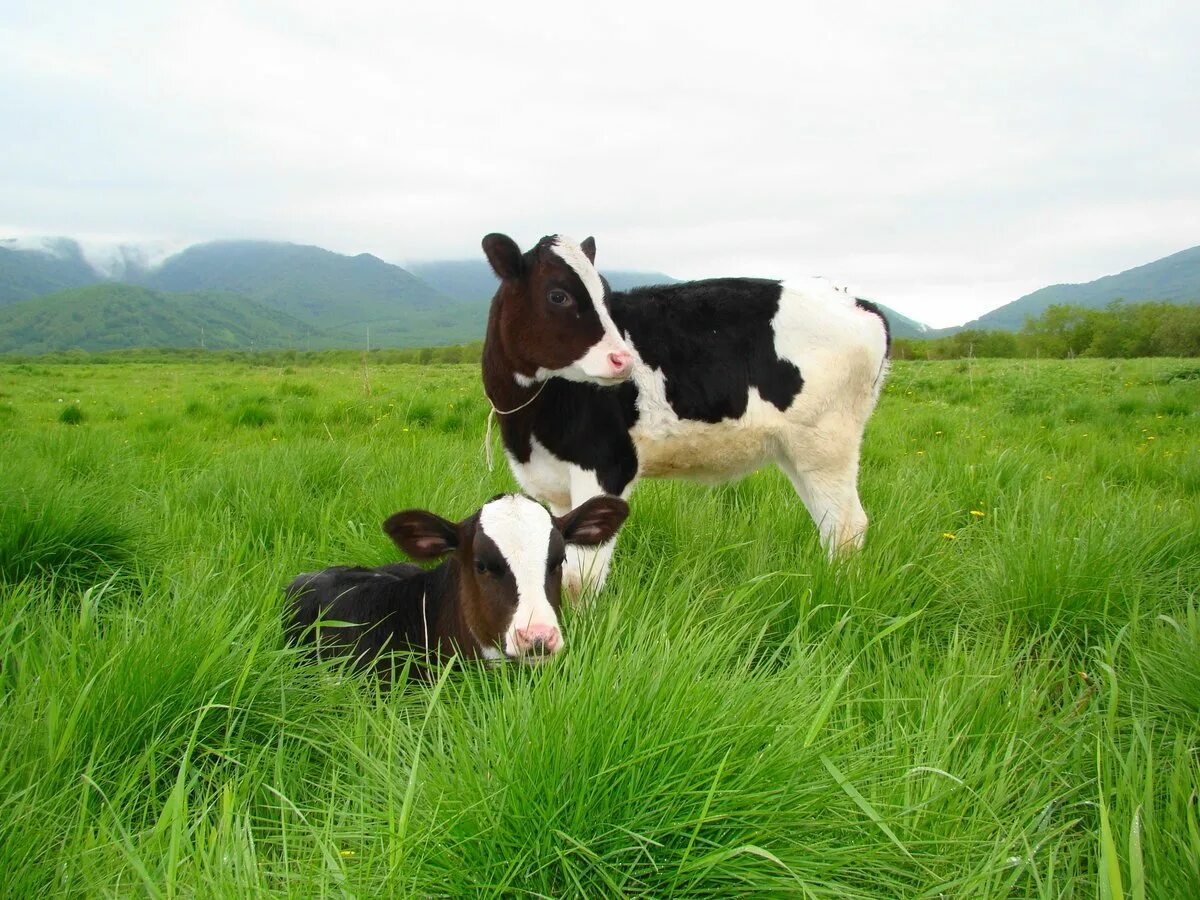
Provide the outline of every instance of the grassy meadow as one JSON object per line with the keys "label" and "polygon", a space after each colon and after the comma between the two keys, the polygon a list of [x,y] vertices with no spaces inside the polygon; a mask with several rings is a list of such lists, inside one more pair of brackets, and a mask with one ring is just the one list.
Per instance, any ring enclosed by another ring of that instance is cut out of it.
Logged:
{"label": "grassy meadow", "polygon": [[367,679],[300,662],[281,643],[281,588],[295,573],[334,564],[379,564],[399,557],[378,526],[391,511],[416,504],[456,519],[514,483],[502,461],[489,474],[482,453],[485,406],[475,366],[253,365],[231,362],[0,365],[0,891],[4,896],[481,896],[1200,897],[1200,360],[897,362],[866,436],[861,483],[872,526],[864,553],[837,565],[824,560],[813,525],[782,475],[772,469],[719,488],[651,481],[637,489],[605,592],[565,618],[567,651],[547,667],[449,665],[438,682],[383,694]]}

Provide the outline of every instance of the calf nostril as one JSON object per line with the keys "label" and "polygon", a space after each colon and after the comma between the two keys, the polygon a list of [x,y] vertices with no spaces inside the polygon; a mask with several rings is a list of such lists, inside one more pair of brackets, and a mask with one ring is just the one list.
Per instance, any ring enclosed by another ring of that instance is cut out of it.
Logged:
{"label": "calf nostril", "polygon": [[613,368],[618,371],[622,371],[629,366],[631,359],[630,354],[614,352],[609,354],[608,359]]}
{"label": "calf nostril", "polygon": [[553,654],[561,643],[560,635],[557,628],[544,626],[532,626],[525,629],[517,629],[516,636],[518,648],[523,655],[532,656],[547,656]]}

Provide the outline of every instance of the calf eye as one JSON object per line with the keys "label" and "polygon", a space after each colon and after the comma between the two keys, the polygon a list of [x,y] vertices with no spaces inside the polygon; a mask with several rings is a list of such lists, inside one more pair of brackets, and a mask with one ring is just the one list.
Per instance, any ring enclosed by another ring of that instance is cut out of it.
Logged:
{"label": "calf eye", "polygon": [[561,290],[553,290],[548,295],[548,299],[551,304],[558,306],[566,306],[572,303],[573,301],[569,294]]}
{"label": "calf eye", "polygon": [[476,571],[481,574],[487,574],[496,577],[502,576],[507,572],[507,567],[505,563],[501,561],[492,561],[476,560],[475,565]]}

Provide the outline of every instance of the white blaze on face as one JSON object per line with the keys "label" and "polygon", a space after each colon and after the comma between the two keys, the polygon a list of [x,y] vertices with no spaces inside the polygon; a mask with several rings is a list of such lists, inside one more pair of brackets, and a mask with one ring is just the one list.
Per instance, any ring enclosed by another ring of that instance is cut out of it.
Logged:
{"label": "white blaze on face", "polygon": [[[479,526],[501,552],[514,578],[517,592],[517,605],[513,618],[504,634],[504,652],[511,657],[520,655],[515,633],[517,629],[541,625],[559,628],[556,612],[547,597],[546,578],[552,521],[549,514],[541,505],[526,497],[509,494],[487,504],[480,511]],[[564,644],[560,628],[559,649]]]}
{"label": "white blaze on face", "polygon": [[[568,368],[578,370],[584,377],[571,380],[597,380],[609,382],[626,378],[630,371],[629,367],[617,372],[608,358],[610,354],[630,354],[630,349],[621,336],[604,302],[604,287],[598,272],[581,248],[569,238],[558,236],[551,246],[552,251],[562,259],[578,276],[588,293],[603,329],[603,337]],[[570,372],[565,371],[557,373],[562,377],[570,378]]]}

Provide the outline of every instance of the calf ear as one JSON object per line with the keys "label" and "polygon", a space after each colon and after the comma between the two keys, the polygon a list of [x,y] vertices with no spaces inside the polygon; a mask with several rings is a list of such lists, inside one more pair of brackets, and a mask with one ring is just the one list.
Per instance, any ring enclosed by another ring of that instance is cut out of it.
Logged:
{"label": "calf ear", "polygon": [[594,266],[595,260],[596,247],[594,237],[589,236],[579,245],[589,260]]}
{"label": "calf ear", "polygon": [[400,549],[414,559],[434,559],[452,551],[458,546],[459,538],[457,525],[432,513],[422,510],[406,510],[394,514],[384,522],[383,529]]}
{"label": "calf ear", "polygon": [[585,546],[594,546],[605,542],[614,537],[629,514],[628,504],[620,498],[609,496],[597,496],[586,501],[562,517],[555,517],[554,522],[566,543]]}
{"label": "calf ear", "polygon": [[495,274],[502,280],[516,280],[522,275],[522,261],[520,249],[516,243],[506,235],[497,233],[492,233],[485,236],[482,241],[482,248]]}

